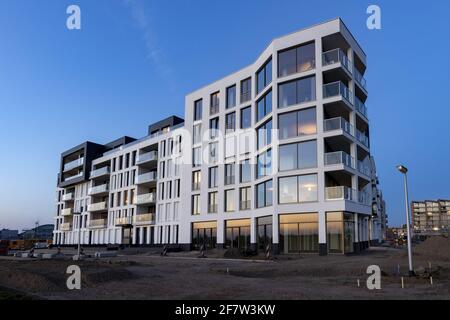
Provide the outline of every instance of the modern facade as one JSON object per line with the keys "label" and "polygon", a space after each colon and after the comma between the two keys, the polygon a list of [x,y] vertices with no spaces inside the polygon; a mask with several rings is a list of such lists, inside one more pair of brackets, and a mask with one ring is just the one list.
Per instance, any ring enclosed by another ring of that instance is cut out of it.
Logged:
{"label": "modern facade", "polygon": [[414,201],[411,203],[413,224],[414,233],[420,235],[438,235],[449,232],[450,222],[450,200],[436,200]]}
{"label": "modern facade", "polygon": [[371,158],[369,121],[365,104],[368,94],[364,73],[366,69],[366,55],[342,21],[336,19],[273,40],[251,65],[187,95],[185,101],[185,121],[172,117],[150,127],[148,136],[138,140],[125,137],[113,143],[102,145],[87,142],[62,154],[58,185],[55,244],[76,244],[78,236],[84,244],[104,244],[113,243],[139,245],[171,244],[194,249],[204,245],[210,248],[236,248],[242,251],[271,249],[276,253],[354,253],[383,240],[379,210],[374,211],[373,162]]}

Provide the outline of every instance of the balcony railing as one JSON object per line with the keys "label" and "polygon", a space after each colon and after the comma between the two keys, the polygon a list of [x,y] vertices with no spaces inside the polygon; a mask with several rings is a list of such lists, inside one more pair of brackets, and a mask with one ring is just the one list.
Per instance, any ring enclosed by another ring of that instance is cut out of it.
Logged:
{"label": "balcony railing", "polygon": [[66,209],[62,209],[61,212],[61,216],[69,216],[73,214],[73,208],[64,208]]}
{"label": "balcony railing", "polygon": [[107,225],[107,219],[96,219],[94,220],[90,220],[89,225],[90,228],[105,228]]}
{"label": "balcony railing", "polygon": [[65,201],[70,201],[74,200],[74,194],[72,191],[71,193],[67,193],[62,196],[62,200]]}
{"label": "balcony railing", "polygon": [[366,134],[362,132],[357,129],[356,130],[356,139],[360,142],[367,147],[369,147],[369,139]]}
{"label": "balcony railing", "polygon": [[139,224],[143,224],[143,223],[147,224],[151,224],[155,222],[155,214],[153,213],[149,213],[145,214],[139,214],[134,217],[134,223]]}
{"label": "balcony railing", "polygon": [[362,74],[355,68],[354,69],[354,73],[356,82],[362,87],[366,90],[367,90],[367,85],[366,80]]}
{"label": "balcony railing", "polygon": [[323,99],[332,97],[341,96],[345,99],[350,103],[353,104],[353,94],[344,83],[340,81],[335,82],[323,85]]}
{"label": "balcony railing", "polygon": [[216,204],[209,204],[208,207],[208,213],[217,213],[218,211],[218,205]]}
{"label": "balcony railing", "polygon": [[367,120],[368,117],[367,108],[363,102],[358,98],[355,95],[355,106],[356,110],[362,114]]}
{"label": "balcony railing", "polygon": [[103,184],[101,185],[100,185],[89,188],[89,190],[88,194],[91,195],[103,193],[105,193],[109,192],[109,185],[107,184]]}
{"label": "balcony railing", "polygon": [[93,203],[88,205],[88,211],[91,212],[106,210],[107,210],[107,203],[105,202],[99,202],[97,203]]}
{"label": "balcony railing", "polygon": [[156,151],[150,151],[152,152],[143,153],[138,155],[136,161],[137,164],[141,164],[146,162],[155,161],[158,159],[158,155]]}
{"label": "balcony railing", "polygon": [[340,62],[351,74],[352,72],[351,63],[347,56],[345,54],[342,49],[338,48],[323,53],[322,56],[322,62],[323,66],[331,65],[332,64],[338,63]]}
{"label": "balcony railing", "polygon": [[72,170],[73,169],[83,165],[84,163],[84,158],[81,158],[74,160],[65,164],[64,165],[64,171]]}
{"label": "balcony railing", "polygon": [[137,176],[136,179],[136,184],[140,184],[147,183],[151,182],[156,181],[157,177],[157,176],[156,172],[149,172]]}
{"label": "balcony railing", "polygon": [[72,227],[71,223],[64,223],[60,224],[60,230],[63,231],[69,231],[73,228]]}
{"label": "balcony railing", "polygon": [[247,210],[251,209],[251,201],[249,200],[245,200],[247,201],[240,201],[240,210]]}
{"label": "balcony railing", "polygon": [[126,217],[124,217],[116,218],[115,223],[117,226],[126,225],[131,225],[132,223],[132,217],[130,216]]}
{"label": "balcony railing", "polygon": [[324,120],[324,131],[327,131],[342,130],[353,136],[354,136],[354,127],[348,121],[341,117],[335,117],[337,118],[328,119]]}
{"label": "balcony railing", "polygon": [[325,158],[324,160],[325,166],[336,165],[342,164],[346,166],[351,168],[355,168],[354,159],[354,158],[345,152],[341,151],[336,152],[326,153],[325,154]]}
{"label": "balcony railing", "polygon": [[136,200],[136,204],[143,204],[154,203],[156,200],[156,194],[154,193],[146,193],[148,194],[143,194],[137,195]]}
{"label": "balcony railing", "polygon": [[359,191],[358,194],[358,202],[365,205],[370,205],[371,203],[371,197],[369,193],[365,191]]}
{"label": "balcony railing", "polygon": [[111,174],[110,173],[110,168],[108,167],[104,167],[91,171],[90,176],[91,179],[94,178],[103,176]]}
{"label": "balcony railing", "polygon": [[79,178],[83,176],[83,172],[79,172],[78,174],[71,176],[65,178],[64,181],[68,181],[73,180],[77,178]]}
{"label": "balcony railing", "polygon": [[325,190],[325,199],[328,200],[348,200],[353,201],[356,199],[355,194],[356,194],[356,190],[354,190],[348,187],[344,186],[337,186],[333,187],[326,187]]}
{"label": "balcony railing", "polygon": [[358,171],[366,175],[366,176],[370,176],[370,169],[366,162],[364,161],[358,161]]}

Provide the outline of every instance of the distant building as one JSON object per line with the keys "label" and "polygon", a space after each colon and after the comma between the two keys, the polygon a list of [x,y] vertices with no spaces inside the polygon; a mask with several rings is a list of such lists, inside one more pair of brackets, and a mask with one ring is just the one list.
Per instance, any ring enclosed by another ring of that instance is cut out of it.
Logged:
{"label": "distant building", "polygon": [[27,240],[28,239],[49,240],[53,239],[53,235],[54,225],[52,224],[45,224],[47,225],[42,225],[32,229],[24,231],[18,235],[18,238]]}
{"label": "distant building", "polygon": [[387,228],[387,222],[386,205],[382,194],[376,169],[375,161],[373,156],[371,156],[370,159],[371,176],[372,198],[372,218],[374,222],[372,233],[377,233],[379,234],[374,234],[373,239],[378,239],[379,242],[386,240]]}
{"label": "distant building", "polygon": [[440,200],[413,201],[411,205],[414,233],[424,235],[439,235],[443,233],[448,233],[449,229],[450,211],[450,200],[444,200],[440,199]]}
{"label": "distant building", "polygon": [[3,229],[1,230],[0,231],[0,240],[13,240],[18,238],[18,230],[15,230]]}
{"label": "distant building", "polygon": [[407,234],[407,228],[405,223],[402,227],[395,227],[387,228],[386,236],[388,240],[393,240],[404,239]]}

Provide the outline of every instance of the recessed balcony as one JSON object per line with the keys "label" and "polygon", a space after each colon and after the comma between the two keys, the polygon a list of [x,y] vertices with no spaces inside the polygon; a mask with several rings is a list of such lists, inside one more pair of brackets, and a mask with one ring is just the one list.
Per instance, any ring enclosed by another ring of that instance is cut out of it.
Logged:
{"label": "recessed balcony", "polygon": [[356,139],[366,147],[368,148],[369,146],[369,139],[366,134],[357,129],[356,130]]}
{"label": "recessed balcony", "polygon": [[371,197],[370,193],[364,190],[360,190],[358,193],[358,202],[361,204],[369,206],[371,205]]}
{"label": "recessed balcony", "polygon": [[156,194],[154,193],[145,193],[147,194],[143,194],[137,195],[136,200],[136,204],[139,205],[143,205],[154,204],[156,201]]}
{"label": "recessed balcony", "polygon": [[354,136],[354,126],[349,123],[348,121],[341,117],[335,117],[337,118],[333,118],[324,120],[324,131],[327,132],[338,130],[341,130],[347,133],[352,136]]}
{"label": "recessed balcony", "polygon": [[115,222],[116,226],[128,226],[132,224],[132,217],[130,216],[128,217],[126,217],[116,218]]}
{"label": "recessed balcony", "polygon": [[142,153],[137,156],[136,160],[136,164],[139,165],[147,164],[152,162],[156,162],[158,159],[158,155],[157,151],[149,151],[151,152]]}
{"label": "recessed balcony", "polygon": [[107,226],[107,219],[96,219],[94,220],[90,220],[89,224],[89,228],[93,229],[100,228],[106,228]]}
{"label": "recessed balcony", "polygon": [[323,67],[331,66],[336,67],[344,67],[346,71],[350,74],[352,74],[352,65],[350,61],[347,56],[342,49],[338,48],[335,49],[322,53],[322,63]]}
{"label": "recessed balcony", "polygon": [[62,196],[62,200],[65,201],[73,201],[74,199],[74,193],[72,192],[68,193],[67,193]]}
{"label": "recessed balcony", "polygon": [[110,174],[110,168],[108,167],[104,167],[91,171],[90,176],[91,179],[98,178],[102,177],[107,176]]}
{"label": "recessed balcony", "polygon": [[139,214],[134,217],[134,224],[140,225],[147,224],[154,224],[155,222],[155,214],[153,213],[149,213],[145,214]]}
{"label": "recessed balcony", "polygon": [[84,164],[84,158],[80,158],[69,162],[65,164],[63,170],[64,172],[72,170],[81,166]]}
{"label": "recessed balcony", "polygon": [[69,176],[64,178],[64,181],[69,181],[74,180],[78,178],[83,177],[84,172],[83,174],[83,172],[80,172],[74,175]]}
{"label": "recessed balcony", "polygon": [[72,227],[71,223],[64,223],[60,224],[60,231],[71,231]]}
{"label": "recessed balcony", "polygon": [[325,153],[324,158],[324,162],[325,166],[328,166],[343,165],[350,168],[355,168],[355,162],[354,158],[345,152],[343,151],[336,151],[338,152],[333,152]]}
{"label": "recessed balcony", "polygon": [[109,193],[109,185],[107,184],[104,184],[100,185],[89,188],[89,190],[88,194],[91,195],[104,195]]}
{"label": "recessed balcony", "polygon": [[332,200],[344,200],[355,201],[356,199],[356,195],[357,191],[346,186],[337,186],[333,187],[326,187],[325,190],[325,198],[327,201]]}
{"label": "recessed balcony", "polygon": [[61,212],[61,216],[69,216],[73,215],[73,208],[64,208],[66,209],[62,209]]}
{"label": "recessed balcony", "polygon": [[363,118],[367,120],[368,118],[367,108],[363,102],[357,97],[355,95],[355,108],[357,112],[363,116]]}
{"label": "recessed balcony", "polygon": [[323,85],[323,99],[334,98],[338,97],[336,98],[342,99],[349,103],[351,105],[353,105],[353,94],[344,83],[340,81],[336,81],[336,82],[329,83]]}
{"label": "recessed balcony", "polygon": [[355,81],[366,94],[367,92],[367,84],[366,80],[362,74],[355,68],[354,69],[354,73]]}
{"label": "recessed balcony", "polygon": [[370,168],[366,161],[362,161],[358,160],[358,171],[368,177],[370,177]]}
{"label": "recessed balcony", "polygon": [[156,172],[149,172],[137,176],[136,178],[136,182],[134,182],[138,185],[149,184],[155,183],[157,179],[157,175]]}
{"label": "recessed balcony", "polygon": [[88,211],[90,212],[107,211],[107,204],[105,200],[104,202],[92,203],[88,205]]}

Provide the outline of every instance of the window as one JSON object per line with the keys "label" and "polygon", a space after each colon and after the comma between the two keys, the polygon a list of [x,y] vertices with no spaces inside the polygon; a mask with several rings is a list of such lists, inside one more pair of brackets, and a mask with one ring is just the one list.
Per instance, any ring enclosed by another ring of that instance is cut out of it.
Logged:
{"label": "window", "polygon": [[201,172],[200,170],[198,171],[194,171],[192,174],[192,190],[200,190],[201,184]]}
{"label": "window", "polygon": [[257,102],[257,121],[259,121],[272,111],[272,91],[270,91],[263,97]]}
{"label": "window", "polygon": [[317,144],[316,140],[307,141],[299,143],[283,145],[280,145],[279,150],[279,170],[283,171],[301,169],[313,168],[317,167]]}
{"label": "window", "polygon": [[270,60],[257,72],[257,93],[259,93],[272,82],[272,59],[268,59]]}
{"label": "window", "polygon": [[281,77],[293,74],[295,73],[307,71],[315,68],[315,43],[309,43],[298,47],[283,51],[278,53],[278,76]]}
{"label": "window", "polygon": [[228,212],[235,211],[235,189],[225,190],[225,209],[224,207],[225,212]]}
{"label": "window", "polygon": [[257,129],[257,148],[260,149],[272,143],[272,119],[261,126]]}
{"label": "window", "polygon": [[225,185],[235,184],[235,164],[233,163],[229,163],[231,164],[225,164]]}
{"label": "window", "polygon": [[193,149],[193,167],[196,167],[201,166],[202,162],[201,146]]}
{"label": "window", "polygon": [[214,188],[218,186],[218,167],[213,167],[209,168],[209,188]]}
{"label": "window", "polygon": [[247,210],[251,209],[251,188],[249,187],[243,187],[245,188],[240,188],[240,210]]}
{"label": "window", "polygon": [[192,198],[192,215],[199,215],[200,213],[200,195],[193,195]]}
{"label": "window", "polygon": [[278,116],[279,120],[278,129],[279,127],[279,139],[285,139],[300,136],[306,135],[315,134],[317,130],[316,119],[316,108],[309,108],[298,111],[281,114]]}
{"label": "window", "polygon": [[219,153],[218,146],[218,142],[214,142],[216,143],[210,143],[209,146],[209,163],[216,163],[218,160],[218,151]]}
{"label": "window", "polygon": [[248,101],[251,100],[251,78],[247,78],[249,79],[242,80],[241,83],[241,91],[240,102],[243,103]]}
{"label": "window", "polygon": [[202,99],[198,100],[194,103],[194,121],[201,120],[202,118]]}
{"label": "window", "polygon": [[219,135],[219,117],[210,120],[210,138],[213,139],[218,137]]}
{"label": "window", "polygon": [[267,176],[272,174],[272,164],[271,160],[272,158],[271,153],[271,149],[270,149],[265,152],[257,156],[257,177],[258,179],[262,177]]}
{"label": "window", "polygon": [[240,165],[240,181],[241,183],[250,182],[251,180],[251,167],[250,160],[247,159],[247,160],[242,161]]}
{"label": "window", "polygon": [[307,175],[295,176],[279,178],[279,203],[282,204],[293,203],[306,202],[317,201],[317,177],[316,173],[311,175]]}
{"label": "window", "polygon": [[201,124],[196,124],[198,125],[194,125],[193,130],[193,144],[196,144],[201,142]]}
{"label": "window", "polygon": [[279,216],[280,231],[279,232],[280,248],[282,253],[313,253],[318,252],[318,213],[303,213],[301,214],[283,214]]}
{"label": "window", "polygon": [[235,112],[233,112],[226,115],[226,124],[225,122],[226,128],[226,133],[234,132],[236,127],[236,116]]}
{"label": "window", "polygon": [[208,213],[217,213],[218,209],[218,192],[210,192],[208,195]]}
{"label": "window", "polygon": [[257,208],[265,207],[267,206],[271,206],[272,204],[272,198],[273,190],[272,179],[257,185],[256,188],[256,198]]}
{"label": "window", "polygon": [[226,91],[226,108],[231,108],[236,106],[236,85],[234,85],[232,86],[227,88]]}
{"label": "window", "polygon": [[278,98],[278,108],[282,108],[306,102],[313,101],[316,99],[316,93],[315,76],[311,76],[303,79],[287,82],[279,85]]}
{"label": "window", "polygon": [[219,107],[220,103],[219,92],[218,92],[211,94],[210,99],[210,115],[211,115],[215,114],[219,112]]}
{"label": "window", "polygon": [[241,129],[246,129],[250,127],[251,127],[251,107],[247,107],[242,109],[241,110]]}

